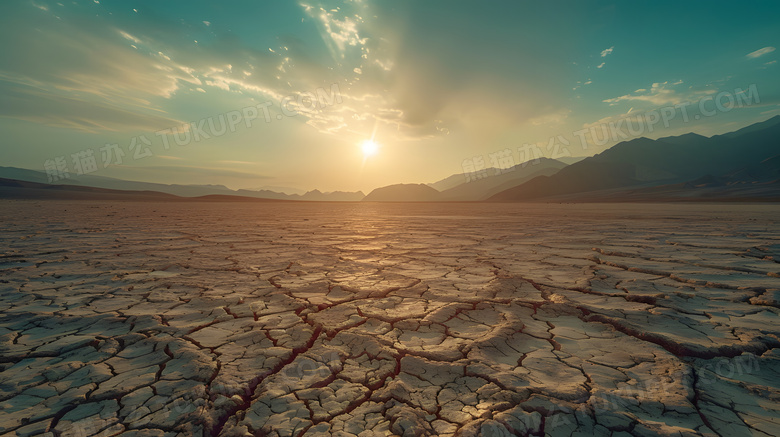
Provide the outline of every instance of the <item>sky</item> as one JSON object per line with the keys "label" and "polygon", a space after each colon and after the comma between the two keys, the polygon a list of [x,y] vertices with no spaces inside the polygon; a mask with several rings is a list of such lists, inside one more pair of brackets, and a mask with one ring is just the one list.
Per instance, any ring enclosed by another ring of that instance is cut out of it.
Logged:
{"label": "sky", "polygon": [[85,174],[151,182],[187,184],[221,184],[234,189],[271,187],[283,191],[365,191],[395,183],[430,183],[454,174],[495,166],[504,167],[541,156],[556,158],[592,156],[623,140],[639,136],[657,138],[691,132],[709,136],[728,132],[780,114],[780,2],[571,2],[354,1],[77,1],[17,0],[0,2],[0,165],[45,171],[60,182]]}

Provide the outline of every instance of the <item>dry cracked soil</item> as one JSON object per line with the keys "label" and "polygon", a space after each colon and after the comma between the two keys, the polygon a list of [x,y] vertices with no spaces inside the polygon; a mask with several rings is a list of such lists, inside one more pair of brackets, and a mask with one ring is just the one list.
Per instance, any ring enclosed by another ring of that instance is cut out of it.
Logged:
{"label": "dry cracked soil", "polygon": [[386,436],[452,435],[649,436],[768,436],[780,434],[780,327],[777,316],[780,297],[780,207],[771,205],[674,205],[205,203],[2,201],[0,219],[0,436]]}

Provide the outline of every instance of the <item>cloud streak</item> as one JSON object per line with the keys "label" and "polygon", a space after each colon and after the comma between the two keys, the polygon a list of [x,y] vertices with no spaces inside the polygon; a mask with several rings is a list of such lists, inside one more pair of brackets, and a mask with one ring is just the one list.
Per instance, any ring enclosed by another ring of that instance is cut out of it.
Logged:
{"label": "cloud streak", "polygon": [[689,89],[684,91],[678,91],[672,87],[682,84],[682,81],[671,83],[667,82],[653,83],[650,89],[637,89],[634,93],[608,99],[602,101],[614,105],[626,101],[632,101],[645,102],[655,106],[676,105],[684,102],[697,100],[705,96],[718,92],[714,89],[694,90]]}
{"label": "cloud streak", "polygon": [[776,51],[775,47],[768,46],[755,51],[750,53],[746,55],[747,58],[752,59],[760,57],[767,54]]}
{"label": "cloud streak", "polygon": [[122,132],[133,131],[151,132],[184,123],[162,113],[147,113],[122,109],[116,106],[98,102],[92,102],[72,97],[60,96],[28,88],[19,87],[0,81],[0,117],[10,118],[38,123],[56,127],[91,133],[102,131]]}

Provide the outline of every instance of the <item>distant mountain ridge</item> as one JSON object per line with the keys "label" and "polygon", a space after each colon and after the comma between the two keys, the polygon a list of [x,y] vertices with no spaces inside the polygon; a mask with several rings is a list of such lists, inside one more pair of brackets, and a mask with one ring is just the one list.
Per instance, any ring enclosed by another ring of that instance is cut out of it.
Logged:
{"label": "distant mountain ridge", "polygon": [[323,193],[316,189],[302,194],[288,194],[267,190],[233,190],[221,185],[172,185],[124,180],[92,175],[75,175],[59,184],[50,184],[45,172],[11,167],[0,167],[0,198],[80,198],[165,199],[194,198],[224,201],[253,199],[266,200],[323,201],[388,201],[392,202],[481,201],[501,202],[544,201],[588,202],[593,201],[663,201],[730,200],[780,201],[780,115],[732,132],[707,138],[694,133],[659,138],[655,140],[642,137],[622,142],[594,156],[585,159],[573,158],[565,162],[544,158],[527,162],[508,169],[486,169],[487,176],[474,180],[474,175],[456,174],[431,184],[396,184],[378,188],[365,195],[361,192],[339,192]]}
{"label": "distant mountain ridge", "polygon": [[599,154],[566,167],[551,176],[539,176],[523,184],[505,190],[492,196],[489,201],[567,200],[572,201],[609,197],[618,198],[620,190],[635,200],[642,200],[641,193],[656,196],[659,191],[653,187],[665,186],[676,187],[665,192],[668,198],[674,190],[679,198],[690,198],[698,194],[694,191],[700,186],[692,181],[708,176],[715,180],[723,180],[725,189],[697,193],[712,198],[731,195],[727,187],[744,189],[735,184],[747,183],[763,185],[751,190],[751,196],[772,198],[775,194],[779,160],[774,158],[780,153],[780,115],[733,132],[708,138],[694,133],[652,140],[644,137],[622,142]]}
{"label": "distant mountain ridge", "polygon": [[[183,197],[197,197],[209,195],[231,195],[267,199],[317,201],[360,201],[365,195],[361,192],[328,192],[324,193],[317,190],[310,191],[302,195],[281,193],[268,190],[232,190],[222,185],[189,185],[165,184],[135,181],[130,181],[95,175],[72,175],[71,177],[60,181],[64,185],[100,188],[114,190],[143,191],[153,191]],[[54,185],[49,182],[47,174],[40,171],[10,167],[0,167],[0,178]]]}
{"label": "distant mountain ridge", "polygon": [[[322,192],[316,189],[302,194],[287,194],[270,190],[249,190],[245,189],[233,190],[221,185],[173,185],[125,180],[93,175],[74,175],[58,184],[50,184],[47,176],[44,172],[12,167],[0,167],[0,178],[54,185],[64,185],[88,187],[116,190],[155,192],[165,193],[183,197],[199,197],[211,195],[253,197],[263,199],[313,201],[344,201],[351,202],[364,200],[375,201],[466,201],[483,200],[504,189],[515,186],[536,176],[553,174],[567,165],[559,161],[546,158],[541,158],[506,169],[486,169],[483,177],[470,181],[465,174],[457,174],[446,178],[443,186],[451,187],[440,192],[434,189],[428,190],[416,186],[426,184],[399,184],[394,188],[381,187],[377,193],[370,197],[361,192]],[[403,185],[410,185],[415,187],[403,187]]]}
{"label": "distant mountain ridge", "polygon": [[368,201],[414,201],[477,201],[484,200],[497,193],[507,188],[516,186],[537,176],[554,174],[567,165],[559,161],[547,158],[539,158],[504,169],[489,168],[481,170],[479,175],[471,174],[455,174],[432,184],[396,184],[378,188],[369,193],[363,200]]}
{"label": "distant mountain ridge", "polygon": [[155,191],[121,190],[62,184],[49,184],[0,178],[0,199],[37,200],[93,200],[116,201],[152,201],[167,202],[178,201],[239,201],[262,202],[284,202],[284,200],[213,194],[195,197],[186,197]]}

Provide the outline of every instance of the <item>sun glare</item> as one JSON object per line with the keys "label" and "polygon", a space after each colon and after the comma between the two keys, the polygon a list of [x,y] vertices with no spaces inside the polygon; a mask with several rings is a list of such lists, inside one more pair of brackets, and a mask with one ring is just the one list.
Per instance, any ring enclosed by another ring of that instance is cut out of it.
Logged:
{"label": "sun glare", "polygon": [[373,156],[377,154],[379,150],[379,145],[375,141],[371,139],[367,139],[361,143],[361,147],[364,157],[368,157]]}

